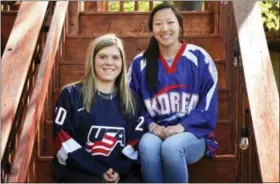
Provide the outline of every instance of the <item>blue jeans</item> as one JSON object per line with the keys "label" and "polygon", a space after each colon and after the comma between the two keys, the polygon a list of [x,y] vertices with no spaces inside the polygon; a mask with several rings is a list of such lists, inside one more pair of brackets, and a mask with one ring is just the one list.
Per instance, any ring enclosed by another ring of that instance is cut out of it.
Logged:
{"label": "blue jeans", "polygon": [[171,183],[184,182],[184,183],[188,182],[188,170],[187,165],[192,164],[198,161],[203,157],[205,152],[206,146],[205,142],[203,138],[198,138],[190,132],[185,132],[174,135],[169,137],[163,141],[157,136],[151,133],[147,132],[143,136],[140,141],[139,146],[141,164],[141,168],[142,176],[145,182],[157,182],[161,183],[166,182]]}

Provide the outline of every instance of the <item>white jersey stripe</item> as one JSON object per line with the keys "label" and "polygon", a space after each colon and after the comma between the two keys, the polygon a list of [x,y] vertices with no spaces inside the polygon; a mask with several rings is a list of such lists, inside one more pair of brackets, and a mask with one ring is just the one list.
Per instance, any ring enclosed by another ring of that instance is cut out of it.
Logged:
{"label": "white jersey stripe", "polygon": [[131,145],[127,145],[122,151],[123,154],[129,158],[133,160],[137,160],[138,158],[138,151],[134,150],[134,149]]}
{"label": "white jersey stripe", "polygon": [[80,148],[82,147],[72,138],[62,143],[62,147],[61,148],[57,153],[57,158],[60,164],[65,165],[66,165],[66,161],[68,157],[68,154],[75,151]]}
{"label": "white jersey stripe", "polygon": [[212,97],[217,86],[218,76],[217,70],[213,61],[209,55],[205,52],[205,62],[209,65],[208,68],[210,74],[214,83],[211,88],[208,92],[206,96],[206,103],[205,110],[208,110]]}

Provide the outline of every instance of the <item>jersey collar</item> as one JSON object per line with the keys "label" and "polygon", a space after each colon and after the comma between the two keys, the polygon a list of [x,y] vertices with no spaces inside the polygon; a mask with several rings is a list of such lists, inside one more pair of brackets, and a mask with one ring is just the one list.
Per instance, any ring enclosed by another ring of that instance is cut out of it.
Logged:
{"label": "jersey collar", "polygon": [[175,73],[177,64],[179,62],[180,58],[182,55],[187,45],[188,44],[184,41],[182,44],[182,45],[175,57],[173,62],[171,66],[169,66],[167,62],[161,54],[159,55],[159,59],[161,63],[162,63],[164,68],[168,74],[170,74]]}

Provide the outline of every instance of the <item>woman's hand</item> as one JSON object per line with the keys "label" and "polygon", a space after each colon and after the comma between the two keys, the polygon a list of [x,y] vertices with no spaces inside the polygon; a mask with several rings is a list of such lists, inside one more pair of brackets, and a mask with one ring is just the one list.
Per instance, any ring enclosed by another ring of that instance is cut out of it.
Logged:
{"label": "woman's hand", "polygon": [[179,133],[184,132],[184,128],[179,122],[177,125],[169,126],[166,127],[163,134],[164,134],[163,137],[163,139],[165,139],[171,136]]}
{"label": "woman's hand", "polygon": [[117,183],[119,181],[120,177],[119,173],[115,171],[111,168],[110,168],[104,173],[103,174],[103,180],[104,178],[105,182],[112,183]]}
{"label": "woman's hand", "polygon": [[150,132],[156,135],[162,139],[163,139],[165,127],[163,126],[161,126],[153,122],[153,124],[152,122],[149,126],[149,132]]}

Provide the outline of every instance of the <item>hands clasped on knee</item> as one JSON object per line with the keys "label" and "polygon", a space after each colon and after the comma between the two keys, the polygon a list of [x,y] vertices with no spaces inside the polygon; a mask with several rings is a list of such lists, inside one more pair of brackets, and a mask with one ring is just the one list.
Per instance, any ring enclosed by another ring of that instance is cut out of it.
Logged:
{"label": "hands clasped on knee", "polygon": [[162,139],[163,140],[164,140],[169,137],[176,134],[183,132],[184,132],[184,127],[180,124],[178,123],[177,125],[167,126],[168,127],[161,126],[153,122],[149,126],[149,132],[150,132],[156,135]]}

